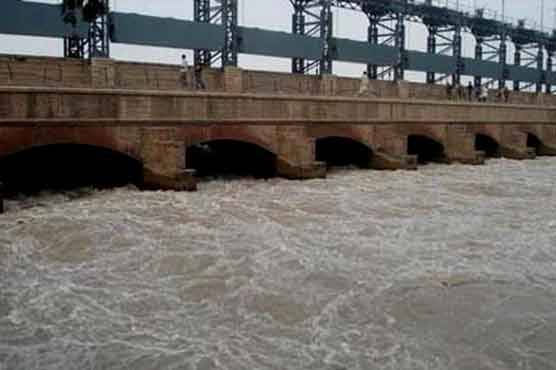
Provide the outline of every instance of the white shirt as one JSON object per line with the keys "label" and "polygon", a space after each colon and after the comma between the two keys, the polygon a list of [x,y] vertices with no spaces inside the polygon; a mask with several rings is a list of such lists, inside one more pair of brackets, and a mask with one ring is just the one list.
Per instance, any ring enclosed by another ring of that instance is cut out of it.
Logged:
{"label": "white shirt", "polygon": [[369,80],[367,76],[368,75],[363,75],[361,78],[360,88],[365,90],[368,89],[369,84]]}
{"label": "white shirt", "polygon": [[182,61],[182,67],[181,71],[183,72],[187,72],[188,68],[188,63],[186,58],[183,58]]}

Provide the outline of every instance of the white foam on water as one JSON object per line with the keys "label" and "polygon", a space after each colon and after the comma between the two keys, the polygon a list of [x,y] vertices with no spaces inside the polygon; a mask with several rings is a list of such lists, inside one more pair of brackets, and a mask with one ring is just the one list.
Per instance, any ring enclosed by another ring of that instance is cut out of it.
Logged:
{"label": "white foam on water", "polygon": [[[44,193],[37,197],[7,201],[8,212],[0,218],[0,368],[15,369],[429,369],[486,368],[499,360],[509,368],[519,363],[551,369],[552,351],[530,359],[535,350],[547,344],[543,338],[556,329],[556,272],[555,159],[544,158],[534,161],[491,160],[486,166],[429,165],[416,172],[393,172],[336,170],[326,179],[299,181],[251,179],[202,183],[199,193],[141,192],[129,187],[104,192],[91,190],[75,195]],[[496,346],[504,333],[505,346]]]}

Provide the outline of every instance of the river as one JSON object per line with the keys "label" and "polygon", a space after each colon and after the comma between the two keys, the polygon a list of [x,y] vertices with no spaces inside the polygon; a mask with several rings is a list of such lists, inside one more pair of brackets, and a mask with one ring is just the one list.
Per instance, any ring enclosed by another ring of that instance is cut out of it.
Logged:
{"label": "river", "polygon": [[219,180],[202,183],[197,193],[141,192],[131,187],[100,191],[89,189],[7,200],[7,214],[0,216],[0,370],[121,369],[192,369],[457,370],[525,370],[556,369],[556,159],[544,158],[533,161],[490,160],[486,166],[428,165],[416,171],[379,172],[350,169],[333,171],[327,179],[303,181],[271,180]]}

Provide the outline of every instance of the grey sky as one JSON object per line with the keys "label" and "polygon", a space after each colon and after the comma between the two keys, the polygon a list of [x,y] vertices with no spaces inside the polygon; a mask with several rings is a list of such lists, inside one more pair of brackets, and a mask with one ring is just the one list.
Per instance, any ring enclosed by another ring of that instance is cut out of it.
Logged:
{"label": "grey sky", "polygon": [[[291,6],[287,0],[239,0],[239,21],[243,25],[286,31],[291,29]],[[193,0],[111,0],[116,11],[138,13],[177,18],[192,19]],[[0,35],[0,53],[8,53],[50,55],[62,55],[62,44],[60,40]],[[112,56],[117,59],[169,63],[178,63],[181,50],[174,50],[114,44],[112,48]],[[364,15],[352,11],[337,9],[335,13],[335,36],[362,40],[366,39],[367,21]],[[540,18],[540,0],[506,0],[506,16],[513,19],[526,18],[536,21],[538,26]],[[272,58],[240,55],[240,65],[245,68],[288,71],[290,67],[290,60]],[[407,44],[411,49],[424,50],[426,46],[426,31],[421,24],[409,24],[407,28]],[[459,0],[460,7],[466,10],[475,6],[483,6],[500,12],[502,0]],[[334,63],[334,73],[344,75],[359,75],[365,66],[345,63]],[[556,0],[545,0],[545,26],[552,27],[554,23],[554,11]],[[464,55],[472,56],[474,48],[474,40],[469,34],[464,39]],[[48,3],[59,3],[61,0],[42,0]],[[421,75],[413,74],[412,79],[421,79]],[[451,6],[455,7],[456,0],[449,0]],[[444,4],[447,0],[436,0]],[[509,56],[513,51],[510,46]]]}

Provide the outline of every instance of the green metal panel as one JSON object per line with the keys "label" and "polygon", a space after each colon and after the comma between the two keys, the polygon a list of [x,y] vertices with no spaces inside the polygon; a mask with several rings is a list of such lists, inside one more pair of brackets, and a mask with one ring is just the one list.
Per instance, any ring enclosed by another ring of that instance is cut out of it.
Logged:
{"label": "green metal panel", "polygon": [[425,72],[432,72],[446,74],[456,73],[456,59],[449,56],[447,56],[416,51],[407,51],[408,64],[406,68],[407,70],[411,70]]}
{"label": "green metal panel", "polygon": [[239,27],[239,48],[241,53],[279,57],[292,58],[317,59],[321,57],[321,42],[319,38],[302,36],[284,32],[263,30],[263,29]]}
{"label": "green metal panel", "polygon": [[366,42],[343,39],[336,39],[332,42],[335,46],[335,60],[348,62],[361,63],[365,64],[370,63],[377,65],[393,65],[399,60],[399,51],[391,47],[380,45],[372,45]]}
{"label": "green metal panel", "polygon": [[[0,33],[5,34],[47,37],[62,37],[71,33],[72,27],[63,23],[62,19],[61,8],[55,5],[39,3],[25,2],[18,0],[2,0],[2,10],[0,13]],[[85,24],[80,24],[77,30],[80,36],[87,37],[87,28]]]}
{"label": "green metal panel", "polygon": [[116,43],[132,44],[185,49],[195,49],[218,50],[223,46],[224,38],[224,27],[218,25],[202,23],[198,23],[190,21],[133,14],[119,13],[111,13],[111,21],[113,25],[112,41]]}

